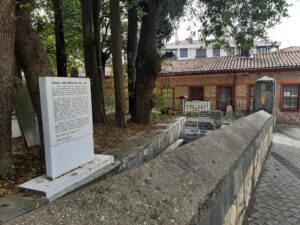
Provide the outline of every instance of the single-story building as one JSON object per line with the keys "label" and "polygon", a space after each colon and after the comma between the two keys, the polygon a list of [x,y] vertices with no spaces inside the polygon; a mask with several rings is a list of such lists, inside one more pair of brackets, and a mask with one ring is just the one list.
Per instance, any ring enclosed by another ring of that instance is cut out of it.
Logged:
{"label": "single-story building", "polygon": [[180,105],[180,98],[186,95],[188,100],[210,101],[213,109],[225,110],[227,105],[231,105],[235,111],[252,111],[253,107],[253,98],[255,81],[264,76],[268,76],[276,79],[276,106],[279,123],[283,123],[300,124],[300,51],[291,51],[287,52],[279,52],[253,55],[249,57],[224,57],[202,58],[183,60],[165,61],[162,66],[162,70],[158,76],[156,87],[156,91],[161,91],[175,109],[179,109]]}

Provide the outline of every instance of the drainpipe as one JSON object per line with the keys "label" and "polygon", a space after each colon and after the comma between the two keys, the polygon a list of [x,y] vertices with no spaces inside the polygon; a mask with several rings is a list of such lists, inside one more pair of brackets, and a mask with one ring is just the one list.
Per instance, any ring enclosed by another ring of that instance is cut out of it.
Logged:
{"label": "drainpipe", "polygon": [[236,106],[236,95],[235,97],[236,91],[236,83],[237,75],[236,74],[232,75],[234,76],[233,85],[233,94],[232,92],[233,98],[233,112],[235,112]]}

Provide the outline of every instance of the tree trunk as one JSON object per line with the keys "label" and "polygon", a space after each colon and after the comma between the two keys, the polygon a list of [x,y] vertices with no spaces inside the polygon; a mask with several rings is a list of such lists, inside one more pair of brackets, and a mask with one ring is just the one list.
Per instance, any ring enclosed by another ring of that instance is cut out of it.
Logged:
{"label": "tree trunk", "polygon": [[137,7],[134,0],[130,0],[128,6],[129,4],[128,13],[128,27],[127,48],[127,63],[128,85],[129,106],[129,110],[130,114],[134,114],[134,93],[136,77],[136,70],[135,65],[137,52],[138,42],[137,32],[138,30],[138,24]]}
{"label": "tree trunk", "polygon": [[15,46],[15,28],[16,30],[15,21],[15,0],[1,0],[0,3],[0,104],[1,108],[0,113],[0,177],[4,177],[11,173],[12,167],[12,163],[11,156],[12,152],[11,135],[11,119],[13,107],[13,86],[15,58],[14,52]]}
{"label": "tree trunk", "polygon": [[142,124],[148,124],[150,121],[151,112],[153,107],[152,96],[157,74],[159,73],[161,67],[159,55],[157,49],[157,35],[158,21],[161,9],[164,2],[163,0],[150,0],[143,3],[143,9],[145,13],[142,18],[142,22],[136,62],[136,73],[137,77],[135,85],[135,108],[134,113],[132,118],[134,122]]}
{"label": "tree trunk", "polygon": [[[15,52],[17,59],[18,63],[21,67],[25,75],[27,86],[32,99],[33,104],[36,112],[39,126],[40,137],[41,141],[41,145],[43,146],[43,134],[41,112],[39,89],[39,76],[54,76],[48,56],[47,51],[45,47],[41,41],[38,35],[33,29],[31,23],[31,15],[33,0],[17,0],[17,8],[16,41],[16,45]],[[20,7],[23,5],[27,5],[27,7]]]}
{"label": "tree trunk", "polygon": [[55,19],[55,27],[56,47],[56,51],[57,71],[57,75],[60,77],[67,77],[67,62],[65,41],[64,34],[63,15],[61,3],[61,0],[53,0],[53,4]]}
{"label": "tree trunk", "polygon": [[100,100],[101,104],[101,112],[104,122],[105,120],[106,115],[105,110],[105,100],[104,98],[105,94],[104,81],[104,77],[102,61],[101,49],[100,38],[100,0],[93,0],[93,5],[94,25],[94,29],[95,35],[96,41],[95,39],[96,49],[96,53],[97,61],[98,67],[97,65],[98,70],[100,86],[101,96]]}
{"label": "tree trunk", "polygon": [[120,5],[119,0],[110,0],[110,19],[112,43],[112,52],[113,66],[114,78],[115,100],[116,109],[115,112],[115,117],[117,125],[121,127],[125,127],[127,126],[126,122],[126,118],[125,91],[123,75],[122,58],[122,45],[121,28],[120,9]]}
{"label": "tree trunk", "polygon": [[84,52],[85,56],[85,66],[86,74],[91,80],[92,97],[93,117],[93,123],[105,123],[105,114],[103,113],[102,98],[104,97],[102,91],[101,93],[100,76],[98,70],[97,52],[96,43],[95,31],[94,26],[93,3],[91,0],[81,0],[82,15],[83,25]]}

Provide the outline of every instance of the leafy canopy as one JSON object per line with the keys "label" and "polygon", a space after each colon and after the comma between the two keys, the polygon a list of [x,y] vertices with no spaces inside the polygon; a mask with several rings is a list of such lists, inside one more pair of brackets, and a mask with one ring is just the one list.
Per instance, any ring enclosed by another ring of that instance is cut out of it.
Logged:
{"label": "leafy canopy", "polygon": [[207,41],[213,40],[222,45],[226,45],[229,39],[234,39],[237,45],[249,50],[253,45],[255,39],[265,39],[267,36],[267,30],[280,22],[283,17],[287,17],[289,4],[284,0],[205,0],[196,0],[195,7],[191,8],[192,13],[201,25],[198,31],[201,38]]}

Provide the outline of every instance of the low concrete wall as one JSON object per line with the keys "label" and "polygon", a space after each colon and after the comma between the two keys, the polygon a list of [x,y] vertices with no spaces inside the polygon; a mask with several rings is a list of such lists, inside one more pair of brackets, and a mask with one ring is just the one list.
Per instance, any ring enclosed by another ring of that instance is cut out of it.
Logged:
{"label": "low concrete wall", "polygon": [[185,117],[178,117],[174,123],[166,124],[160,124],[155,127],[158,129],[153,129],[149,131],[145,131],[138,134],[130,138],[123,143],[120,147],[106,151],[102,154],[110,155],[114,155],[115,159],[116,160],[121,162],[116,170],[114,171],[119,172],[134,168],[140,165],[144,162],[149,160],[155,157],[181,137],[183,134],[185,122],[186,121]]}
{"label": "low concrete wall", "polygon": [[229,225],[242,224],[246,208],[258,179],[272,139],[272,118],[270,114],[260,111],[233,123],[233,124],[220,129],[210,135],[185,145],[169,153],[163,154],[135,169],[124,172],[92,185],[22,217],[10,222],[9,224],[27,224],[34,225],[40,224],[40,218],[43,218],[43,224],[70,224],[74,225],[85,224],[118,225],[153,225],[157,224],[188,225]]}

